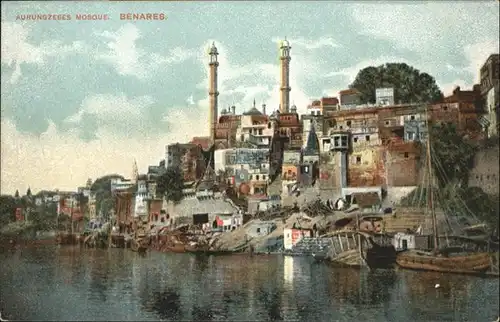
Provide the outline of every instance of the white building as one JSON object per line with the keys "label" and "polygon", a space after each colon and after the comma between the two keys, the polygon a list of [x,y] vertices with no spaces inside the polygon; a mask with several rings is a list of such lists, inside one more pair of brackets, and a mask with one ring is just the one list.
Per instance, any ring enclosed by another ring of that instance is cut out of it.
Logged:
{"label": "white building", "polygon": [[137,192],[135,197],[134,210],[134,217],[138,218],[139,217],[144,218],[148,218],[148,209],[147,204],[148,200],[147,177],[146,175],[140,175],[137,180]]}
{"label": "white building", "polygon": [[134,184],[131,180],[125,179],[123,180],[119,178],[113,178],[115,179],[111,179],[111,190],[112,192],[116,191],[116,192],[128,190],[134,186]]}
{"label": "white building", "polygon": [[312,234],[311,230],[297,229],[289,228],[285,228],[284,231],[284,249],[286,250],[290,250],[302,239],[306,237],[311,238]]}
{"label": "white building", "polygon": [[265,112],[265,105],[263,105],[263,113],[255,107],[255,101],[252,109],[244,113],[241,117],[241,121],[236,133],[236,140],[239,142],[247,142],[258,148],[269,147],[275,130],[275,123],[270,121],[268,116],[264,114]]}
{"label": "white building", "polygon": [[216,173],[223,171],[227,173],[230,179],[228,180],[238,186],[243,183],[249,184],[251,190],[250,194],[260,193],[260,186],[266,186],[270,181],[270,153],[268,149],[259,149],[237,148],[233,149],[216,150],[214,153],[214,169]]}
{"label": "white building", "polygon": [[396,251],[400,251],[410,249],[415,249],[415,235],[410,234],[402,233],[399,232],[394,235],[393,240],[393,246],[395,247]]}

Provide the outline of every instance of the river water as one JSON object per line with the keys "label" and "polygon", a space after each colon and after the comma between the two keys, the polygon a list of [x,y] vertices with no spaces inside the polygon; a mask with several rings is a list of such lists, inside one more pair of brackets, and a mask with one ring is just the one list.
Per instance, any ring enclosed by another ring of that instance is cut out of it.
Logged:
{"label": "river water", "polygon": [[281,320],[304,321],[494,321],[499,313],[499,280],[494,279],[405,271],[371,271],[334,268],[305,258],[270,255],[256,256],[238,255],[213,257],[202,257],[186,254],[149,253],[144,257],[128,250],[117,249],[105,250],[86,250],[75,247],[48,246],[43,248],[18,250],[0,254],[0,307],[4,318],[12,320],[50,320],[54,321],[89,320],[127,320],[144,321],[148,320],[259,321]]}

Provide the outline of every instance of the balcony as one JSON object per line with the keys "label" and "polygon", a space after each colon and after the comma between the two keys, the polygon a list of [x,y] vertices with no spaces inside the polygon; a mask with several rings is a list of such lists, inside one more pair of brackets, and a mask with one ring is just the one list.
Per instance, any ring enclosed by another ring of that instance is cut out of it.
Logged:
{"label": "balcony", "polygon": [[259,147],[268,147],[271,141],[271,137],[269,136],[258,136],[250,134],[248,140],[249,143],[253,145],[255,145]]}

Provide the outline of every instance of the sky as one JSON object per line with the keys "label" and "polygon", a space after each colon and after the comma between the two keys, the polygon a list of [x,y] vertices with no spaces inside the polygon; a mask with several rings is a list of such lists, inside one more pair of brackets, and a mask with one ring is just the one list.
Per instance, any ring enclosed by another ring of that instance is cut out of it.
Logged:
{"label": "sky", "polygon": [[[258,106],[267,103],[267,111],[278,109],[279,95],[279,75],[278,42],[286,37],[291,43],[291,102],[297,106],[299,112],[304,111],[311,100],[325,96],[336,96],[339,90],[347,88],[361,68],[392,62],[404,62],[434,76],[445,95],[455,87],[470,88],[478,79],[480,66],[490,54],[499,52],[499,1],[433,2],[320,1],[313,4],[309,1],[207,2],[12,2],[1,2],[1,193],[25,192],[29,186],[34,192],[45,189],[75,190],[89,179],[116,172],[130,178],[135,159],[140,172],[146,172],[148,165],[158,164],[164,157],[166,144],[189,141],[193,136],[208,136],[208,46],[214,41],[219,51],[219,109],[235,104],[237,113],[251,109],[254,98]],[[163,21],[120,21],[120,13],[164,13],[168,18]],[[27,14],[72,14],[72,21],[22,21],[16,17]],[[75,14],[108,14],[107,21],[76,21]]]}

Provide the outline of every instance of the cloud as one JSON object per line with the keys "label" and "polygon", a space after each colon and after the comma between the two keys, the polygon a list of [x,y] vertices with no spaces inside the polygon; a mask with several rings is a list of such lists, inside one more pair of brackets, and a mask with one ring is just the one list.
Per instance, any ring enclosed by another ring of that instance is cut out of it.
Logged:
{"label": "cloud", "polygon": [[144,117],[144,109],[154,103],[154,99],[150,96],[143,96],[129,99],[124,93],[118,94],[99,94],[90,96],[83,101],[80,110],[75,114],[69,117],[66,121],[72,123],[79,123],[84,115],[92,115],[103,121],[117,120],[121,122],[124,121],[130,121],[135,122],[139,119]]}
{"label": "cloud", "polygon": [[483,41],[465,46],[464,51],[465,56],[469,64],[465,70],[471,73],[474,77],[474,82],[479,84],[480,78],[480,69],[490,55],[495,53],[499,53],[500,51],[499,45],[500,43],[497,38],[496,40],[489,40]]}
{"label": "cloud", "polygon": [[1,22],[1,61],[2,65],[6,65],[14,68],[10,78],[10,83],[15,84],[22,75],[21,64],[34,64],[40,66],[44,65],[49,57],[63,56],[72,53],[80,53],[85,51],[85,43],[78,41],[74,41],[69,44],[64,44],[63,42],[54,40],[50,41],[44,41],[38,46],[31,44],[28,40],[28,36],[30,31],[24,24],[13,22]]}
{"label": "cloud", "polygon": [[[196,86],[201,89],[207,89],[209,71],[207,50],[214,41],[219,53],[218,59],[219,63],[218,75],[219,105],[221,110],[238,102],[237,113],[243,112],[251,108],[255,99],[260,110],[261,103],[266,103],[268,113],[279,108],[280,96],[280,71],[279,60],[275,58],[279,53],[278,48],[279,38],[274,36],[271,40],[276,49],[276,54],[268,59],[274,63],[250,61],[244,64],[235,64],[230,59],[230,48],[220,41],[210,40],[205,43],[200,51],[206,54],[198,56],[199,61],[203,64],[206,77]],[[322,71],[322,66],[316,55],[319,50],[325,47],[337,47],[332,38],[324,37],[316,40],[306,40],[302,38],[289,40],[292,47],[290,69],[290,85],[292,89],[290,93],[291,104],[296,104],[299,114],[305,111],[312,98],[307,95],[304,87],[311,78],[315,78]],[[207,98],[199,100],[199,105],[208,105]]]}
{"label": "cloud", "polygon": [[[309,50],[315,50],[320,49],[325,47],[329,47],[334,48],[339,47],[341,46],[337,44],[333,38],[329,37],[320,37],[319,39],[315,40],[306,39],[301,37],[301,38],[288,39],[288,41],[293,45],[292,49],[293,48],[297,47],[302,48]],[[278,38],[274,38],[273,41],[278,42],[279,40]]]}
{"label": "cloud", "polygon": [[1,118],[1,192],[13,194],[15,190],[24,191],[30,186],[34,192],[44,189],[51,189],[74,190],[78,184],[83,185],[89,177],[94,178],[111,173],[118,173],[128,177],[132,174],[132,162],[136,158],[140,172],[146,172],[148,165],[157,164],[164,156],[166,144],[177,142],[187,142],[193,136],[206,134],[206,114],[200,113],[207,109],[194,108],[187,111],[183,108],[173,108],[171,116],[167,120],[170,126],[168,133],[142,137],[124,137],[117,135],[114,131],[104,128],[99,128],[96,132],[97,139],[89,142],[82,141],[77,130],[72,130],[63,133],[58,131],[54,123],[50,122],[48,130],[39,137],[19,132],[11,120]]}
{"label": "cloud", "polygon": [[447,3],[428,2],[415,4],[402,4],[392,3],[388,4],[376,3],[371,4],[367,3],[353,5],[352,14],[359,25],[359,32],[391,41],[397,47],[417,51],[435,51],[437,44],[462,47],[468,44],[463,42],[471,38],[480,41],[490,39],[498,39],[499,25],[492,26],[490,22],[499,20],[498,5],[486,6],[482,3],[456,3],[452,6]]}
{"label": "cloud", "polygon": [[157,69],[173,64],[177,64],[196,56],[195,52],[179,47],[175,47],[170,50],[168,55],[164,56],[157,53],[150,53],[138,47],[136,43],[141,37],[140,30],[133,24],[128,23],[120,27],[116,32],[106,31],[96,34],[97,36],[108,40],[107,44],[108,50],[97,54],[97,59],[112,65],[120,75],[129,76],[134,76],[142,80],[150,77]]}

